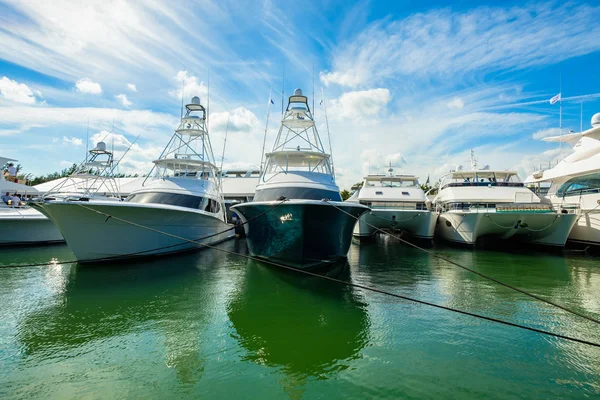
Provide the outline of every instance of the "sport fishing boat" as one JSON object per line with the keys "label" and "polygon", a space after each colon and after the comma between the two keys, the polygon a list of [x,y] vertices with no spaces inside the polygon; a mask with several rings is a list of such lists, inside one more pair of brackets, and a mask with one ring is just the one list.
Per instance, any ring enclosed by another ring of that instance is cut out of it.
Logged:
{"label": "sport fishing boat", "polygon": [[600,246],[600,113],[596,113],[591,119],[592,128],[582,132],[544,138],[543,140],[551,142],[565,142],[573,145],[573,152],[552,168],[544,170],[540,169],[526,179],[526,184],[533,184],[539,190],[542,185],[549,185],[545,196],[553,205],[557,209],[569,212],[579,209],[579,214],[577,222],[572,229],[568,238],[569,242],[584,245]]}
{"label": "sport fishing boat", "polygon": [[435,208],[439,215],[436,231],[436,235],[448,241],[471,245],[484,238],[505,239],[511,238],[536,244],[563,247],[578,216],[574,213],[558,212],[553,209],[551,204],[545,203],[522,183],[515,171],[490,170],[487,165],[482,169],[477,169],[477,163],[472,150],[471,155],[472,171],[463,171],[461,166],[443,177],[438,192],[433,201]]}
{"label": "sport fishing boat", "polygon": [[254,256],[283,263],[298,268],[309,268],[333,262],[346,257],[352,238],[352,232],[358,218],[369,209],[364,205],[342,202],[339,189],[336,183],[330,155],[323,148],[307,99],[299,88],[289,99],[272,151],[265,155],[266,161],[252,202],[235,205],[231,209],[240,215],[245,226],[249,251]]}
{"label": "sport fishing boat", "polygon": [[370,207],[371,211],[362,215],[353,232],[355,237],[368,237],[373,235],[378,229],[405,232],[414,238],[431,240],[434,236],[437,214],[429,209],[424,192],[419,185],[418,177],[411,175],[394,175],[392,166],[388,170],[388,175],[369,175],[364,178],[363,185],[346,201],[363,204]]}
{"label": "sport fishing boat", "polygon": [[171,253],[195,249],[221,242],[234,236],[233,228],[225,222],[225,209],[213,153],[206,125],[206,110],[197,96],[186,107],[187,112],[159,158],[153,161],[154,165],[140,189],[135,190],[123,201],[103,201],[95,198],[83,199],[68,198],[64,199],[49,198],[32,205],[51,219],[58,227],[72,251],[80,262],[94,262]]}

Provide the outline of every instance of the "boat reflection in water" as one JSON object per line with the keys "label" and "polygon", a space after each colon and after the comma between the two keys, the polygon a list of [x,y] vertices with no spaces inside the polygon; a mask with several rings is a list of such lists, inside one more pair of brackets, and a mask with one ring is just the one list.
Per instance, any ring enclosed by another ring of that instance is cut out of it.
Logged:
{"label": "boat reflection in water", "polygon": [[[207,332],[212,329],[211,320],[215,311],[225,300],[223,286],[228,284],[220,274],[224,271],[214,266],[227,264],[227,255],[217,251],[183,254],[168,260],[161,259],[136,265],[121,263],[86,266],[62,266],[63,290],[40,300],[45,306],[24,315],[17,324],[17,336],[24,359],[29,363],[44,363],[50,360],[62,369],[69,363],[74,370],[86,373],[85,381],[104,388],[103,396],[111,397],[106,391],[119,395],[119,379],[104,369],[119,365],[117,373],[121,376],[147,376],[137,384],[127,383],[128,387],[138,385],[137,389],[141,394],[146,390],[155,395],[157,388],[145,386],[144,379],[160,380],[172,376],[164,371],[172,370],[176,379],[161,386],[160,390],[179,391],[196,384],[202,377],[213,334]],[[54,381],[56,372],[45,370],[34,377],[21,374],[14,378],[26,387],[28,379],[39,379],[39,382]],[[230,241],[221,245],[230,251],[239,252],[240,241]],[[135,352],[135,362],[125,362],[127,352]],[[56,385],[55,390],[61,390],[61,385]],[[114,382],[108,388],[106,381]]]}
{"label": "boat reflection in water", "polygon": [[[295,272],[275,269],[262,263],[250,260],[247,265],[243,281],[239,282],[227,306],[227,312],[236,332],[238,341],[248,352],[243,358],[263,365],[280,368],[286,377],[284,385],[286,392],[297,390],[310,377],[324,379],[348,367],[350,361],[359,357],[359,352],[369,343],[369,320],[366,307],[353,287],[332,282]],[[350,282],[349,265],[344,262],[333,267],[326,275]]]}

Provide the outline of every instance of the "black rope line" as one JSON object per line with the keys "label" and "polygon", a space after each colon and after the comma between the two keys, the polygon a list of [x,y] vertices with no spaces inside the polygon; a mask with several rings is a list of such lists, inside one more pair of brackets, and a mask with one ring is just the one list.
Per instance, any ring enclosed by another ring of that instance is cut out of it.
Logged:
{"label": "black rope line", "polygon": [[[268,264],[307,275],[314,276],[337,283],[354,287],[420,304],[477,318],[530,331],[549,336],[600,348],[600,343],[593,342],[532,327],[515,323],[508,321],[466,311],[397,294],[361,284],[341,280],[309,271],[288,266],[269,260],[257,258],[249,255],[239,253],[208,244],[202,243],[165,232],[114,216],[111,216],[115,219],[138,227],[182,240],[197,244],[204,247],[212,249],[243,258]],[[108,214],[90,208],[90,210],[104,215]],[[81,206],[85,208],[89,208],[82,205]]]}
{"label": "black rope line", "polygon": [[[472,273],[510,289],[530,297],[568,312],[600,325],[600,320],[571,309],[549,300],[511,285],[485,274],[462,265],[448,258],[428,250],[388,232],[364,221],[363,222],[376,230],[396,239],[406,244],[422,251],[432,256],[445,261],[449,263]],[[359,217],[358,218],[332,203],[328,199],[324,199],[323,201],[342,212],[354,218],[358,221]]]}
{"label": "black rope line", "polygon": [[[0,265],[0,269],[5,268],[36,267],[49,266],[59,264],[72,264],[80,262],[78,261],[91,262],[104,262],[133,257],[160,250],[181,246],[182,243],[167,246],[140,251],[116,256],[84,260],[77,260],[77,259],[62,261],[54,260],[44,263],[16,264],[18,265]],[[185,240],[202,241],[217,236],[245,225],[254,220],[269,212],[287,201],[287,199],[283,199],[269,208],[246,221],[219,232],[199,238],[193,239],[187,239]],[[107,215],[105,223],[114,216],[101,213],[103,215]],[[97,211],[77,203],[73,203],[95,212]]]}

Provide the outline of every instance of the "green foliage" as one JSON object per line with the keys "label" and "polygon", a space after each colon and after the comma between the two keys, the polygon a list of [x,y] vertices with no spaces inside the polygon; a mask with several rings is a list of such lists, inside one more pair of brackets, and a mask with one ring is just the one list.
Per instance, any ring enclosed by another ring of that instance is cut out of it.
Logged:
{"label": "green foliage", "polygon": [[364,182],[362,181],[358,183],[355,183],[353,186],[352,184],[351,191],[353,192],[362,188]]}
{"label": "green foliage", "polygon": [[341,195],[343,201],[347,200],[351,195],[351,193],[346,189],[345,189],[340,192],[340,196]]}
{"label": "green foliage", "polygon": [[424,184],[420,184],[421,189],[426,193],[431,189],[432,189],[432,186],[428,185],[430,184],[425,183]]}
{"label": "green foliage", "polygon": [[22,177],[26,179],[28,185],[35,185],[50,181],[61,178],[66,177],[74,173],[77,169],[78,165],[74,163],[71,167],[66,168],[59,172],[56,172],[45,175],[34,177],[32,177],[32,174],[23,174]]}

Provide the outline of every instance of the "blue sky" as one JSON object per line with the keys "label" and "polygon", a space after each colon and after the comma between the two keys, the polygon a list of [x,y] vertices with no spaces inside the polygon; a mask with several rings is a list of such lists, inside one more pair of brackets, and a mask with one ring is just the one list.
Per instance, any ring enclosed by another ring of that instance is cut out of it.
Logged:
{"label": "blue sky", "polygon": [[285,64],[285,96],[298,86],[312,97],[313,69],[316,92],[316,117],[324,143],[327,135],[322,107],[318,105],[322,87],[325,95],[339,185],[347,188],[368,172],[382,172],[390,161],[401,172],[435,179],[458,164],[467,165],[469,149],[474,148],[480,163],[499,169],[516,168],[524,178],[535,165],[560,157],[561,147],[538,139],[559,132],[559,107],[546,101],[559,92],[562,81],[564,131],[579,131],[581,101],[570,97],[588,95],[583,102],[583,129],[589,128],[591,116],[600,108],[600,4],[573,2],[509,2],[439,1],[418,5],[410,1],[372,2],[325,1],[300,3],[277,1],[252,2],[228,1],[106,1],[0,1],[0,156],[19,159],[24,171],[36,175],[56,171],[84,158],[88,119],[90,148],[102,136],[112,144],[111,130],[114,123],[116,153],[123,152],[139,133],[140,137],[120,166],[122,172],[145,172],[166,143],[178,121],[182,84],[185,80],[185,98],[197,95],[206,100],[210,70],[210,126],[214,149],[219,160],[228,118],[229,122],[225,167],[242,167],[259,164],[269,91],[274,90],[267,142],[269,147],[275,138],[281,109],[282,72]]}

